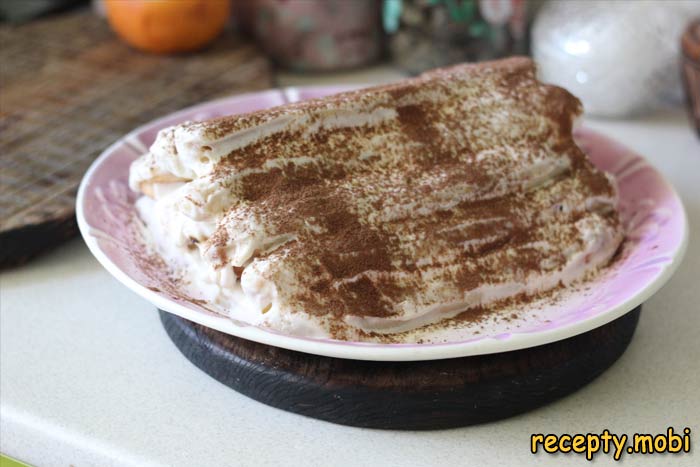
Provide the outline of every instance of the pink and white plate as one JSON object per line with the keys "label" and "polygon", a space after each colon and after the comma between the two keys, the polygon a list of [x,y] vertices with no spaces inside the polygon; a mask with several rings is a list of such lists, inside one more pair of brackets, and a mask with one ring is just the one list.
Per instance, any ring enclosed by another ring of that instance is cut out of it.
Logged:
{"label": "pink and white plate", "polygon": [[189,120],[202,120],[220,116],[248,112],[296,101],[340,92],[350,87],[324,87],[291,88],[246,94],[208,102],[172,114],[138,128],[117,141],[103,152],[85,174],[78,193],[76,210],[80,230],[89,248],[102,265],[123,284],[161,309],[225,333],[265,344],[318,355],[363,360],[399,361],[441,359],[501,352],[536,346],[563,339],[594,329],[627,313],[654,294],[670,277],[682,260],[688,237],[686,217],[681,201],[671,185],[644,159],[609,139],[584,128],[578,131],[577,140],[598,167],[615,175],[619,185],[622,217],[628,230],[625,254],[608,271],[597,278],[584,290],[569,294],[566,298],[527,313],[518,319],[501,321],[487,326],[478,333],[464,329],[443,335],[440,343],[420,344],[377,344],[304,338],[281,334],[272,330],[240,322],[207,310],[172,293],[160,283],[160,276],[137,259],[143,256],[143,244],[133,241],[133,230],[129,227],[135,214],[134,203],[137,195],[129,190],[127,184],[130,163],[147,150],[161,128]]}

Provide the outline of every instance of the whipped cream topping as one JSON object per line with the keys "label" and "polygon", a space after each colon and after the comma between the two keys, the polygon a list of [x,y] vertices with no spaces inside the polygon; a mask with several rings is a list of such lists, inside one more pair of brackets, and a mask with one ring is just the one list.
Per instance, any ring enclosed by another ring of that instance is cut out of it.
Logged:
{"label": "whipped cream topping", "polygon": [[295,335],[364,340],[376,335],[395,335],[459,315],[467,310],[492,306],[507,300],[527,301],[543,292],[583,280],[609,263],[624,238],[616,210],[617,195],[610,177],[594,168],[573,141],[571,128],[581,109],[579,101],[562,89],[537,82],[530,59],[516,58],[439,70],[392,85],[366,89],[239,116],[181,125],[162,130],[148,153],[132,163],[130,187],[145,194],[136,205],[154,243],[167,262],[180,270],[189,295],[232,317]]}

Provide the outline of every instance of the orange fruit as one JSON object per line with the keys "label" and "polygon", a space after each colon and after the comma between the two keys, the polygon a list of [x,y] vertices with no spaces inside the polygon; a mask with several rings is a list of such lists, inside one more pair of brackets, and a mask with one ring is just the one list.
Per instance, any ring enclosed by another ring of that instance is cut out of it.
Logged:
{"label": "orange fruit", "polygon": [[125,41],[137,49],[155,53],[171,53],[195,51],[205,46],[221,33],[230,16],[230,0],[104,0],[108,20],[113,30]]}

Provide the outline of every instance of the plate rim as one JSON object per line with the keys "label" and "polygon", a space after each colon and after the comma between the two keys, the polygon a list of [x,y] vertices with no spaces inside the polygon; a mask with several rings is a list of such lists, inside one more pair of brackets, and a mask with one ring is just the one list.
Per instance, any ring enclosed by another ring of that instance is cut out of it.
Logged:
{"label": "plate rim", "polygon": [[464,357],[511,351],[542,345],[578,335],[606,324],[631,311],[655,294],[666,283],[679,267],[687,249],[689,229],[685,207],[674,186],[646,159],[622,144],[596,131],[586,128],[591,133],[610,141],[642,158],[648,166],[652,168],[678,203],[683,229],[681,241],[670,262],[663,265],[657,277],[643,289],[615,307],[587,318],[555,328],[533,332],[511,332],[507,339],[488,337],[475,341],[422,344],[392,344],[353,342],[310,338],[287,335],[253,325],[240,326],[228,317],[207,314],[190,309],[155,292],[133,279],[116,265],[101,248],[86,219],[84,209],[87,188],[95,172],[123,144],[129,145],[133,137],[165,120],[179,115],[268,92],[277,91],[285,101],[290,94],[297,94],[301,91],[324,89],[343,90],[356,89],[358,85],[297,86],[269,89],[234,95],[203,102],[165,115],[139,126],[121,137],[102,151],[86,171],[80,183],[76,198],[76,217],[80,233],[89,250],[102,266],[123,285],[160,309],[205,326],[230,335],[285,349],[322,356],[355,360],[378,361],[422,361]]}

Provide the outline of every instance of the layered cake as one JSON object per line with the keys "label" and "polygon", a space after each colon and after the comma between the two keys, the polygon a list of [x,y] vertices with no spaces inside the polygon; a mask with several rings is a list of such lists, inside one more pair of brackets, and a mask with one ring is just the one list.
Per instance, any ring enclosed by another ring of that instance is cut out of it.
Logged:
{"label": "layered cake", "polygon": [[367,341],[376,335],[395,335],[443,322],[473,308],[497,311],[501,303],[527,303],[542,294],[587,280],[608,265],[624,238],[616,207],[616,190],[611,177],[593,167],[572,137],[572,125],[582,110],[580,102],[566,90],[536,81],[534,63],[524,57],[436,70],[396,83],[204,122],[190,122],[161,130],[150,150],[131,165],[130,188],[144,194],[136,204],[151,242],[178,278],[184,294],[230,317],[293,335]]}

